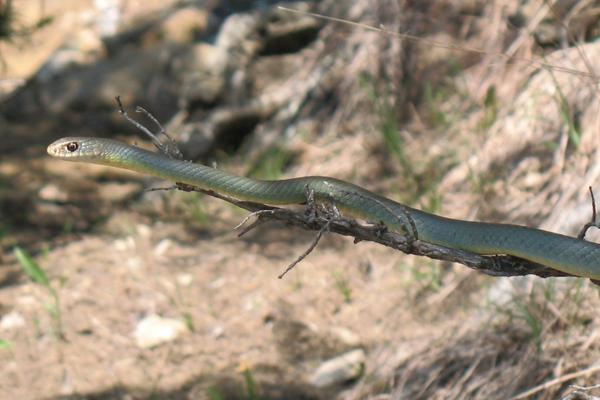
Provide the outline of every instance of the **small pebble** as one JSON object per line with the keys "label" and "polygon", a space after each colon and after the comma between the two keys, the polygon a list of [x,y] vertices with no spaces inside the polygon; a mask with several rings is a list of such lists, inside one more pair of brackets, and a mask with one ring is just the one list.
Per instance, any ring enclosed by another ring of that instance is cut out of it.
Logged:
{"label": "small pebble", "polygon": [[185,332],[186,328],[185,323],[177,319],[163,318],[157,315],[149,315],[138,322],[134,334],[137,345],[142,348],[150,348],[164,343],[173,341],[183,333]]}

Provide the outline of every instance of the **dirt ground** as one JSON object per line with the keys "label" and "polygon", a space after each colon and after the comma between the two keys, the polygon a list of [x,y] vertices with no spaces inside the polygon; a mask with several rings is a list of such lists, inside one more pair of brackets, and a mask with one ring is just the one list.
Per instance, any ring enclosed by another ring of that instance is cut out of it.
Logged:
{"label": "dirt ground", "polygon": [[[593,386],[600,380],[598,288],[585,279],[493,278],[457,265],[408,256],[372,243],[354,243],[350,239],[328,233],[313,252],[281,280],[276,277],[310,246],[316,234],[276,223],[265,224],[238,238],[235,228],[248,213],[214,198],[177,191],[148,191],[170,183],[105,167],[61,162],[45,156],[45,145],[66,134],[98,135],[127,125],[118,114],[99,103],[97,115],[80,104],[73,105],[68,117],[32,114],[20,119],[6,112],[0,118],[0,399],[446,399],[559,399],[574,391],[570,384]],[[547,226],[570,234],[590,216],[588,192],[575,190],[596,181],[599,136],[586,103],[593,103],[580,88],[556,78],[573,108],[580,141],[576,147],[564,115],[544,107],[531,119],[544,124],[530,128],[523,90],[545,86],[517,65],[489,73],[496,48],[480,60],[465,55],[463,76],[446,66],[443,82],[459,75],[456,94],[422,88],[421,102],[406,100],[405,126],[393,125],[402,139],[404,153],[385,152],[374,129],[385,130],[390,121],[387,104],[364,88],[362,101],[344,93],[369,84],[358,58],[330,60],[323,55],[334,50],[318,41],[301,56],[318,58],[305,65],[344,65],[340,89],[310,92],[323,106],[299,108],[292,121],[301,133],[285,139],[295,155],[281,168],[283,176],[334,175],[423,208],[459,218],[484,218]],[[5,61],[0,90],[2,97],[37,82],[30,78],[73,32],[83,29],[93,1],[14,1],[25,26],[42,14],[54,15],[52,23],[26,40],[0,44],[0,53]],[[468,34],[484,20],[500,26],[501,11],[513,7],[501,0],[492,7],[473,2],[484,15],[449,0],[432,6],[413,21],[420,30],[430,16],[457,13],[462,19],[446,21],[463,45],[500,46],[522,40],[517,33],[478,31],[477,38]],[[220,161],[219,167],[245,175],[251,160],[262,158],[272,136],[268,120],[259,126],[237,155],[217,148],[204,159]],[[323,389],[310,382],[322,362],[358,348],[367,354],[354,377]],[[135,330],[151,315],[177,322],[177,337],[151,346],[141,345]],[[47,275],[60,303],[58,319],[50,291],[31,281],[14,255],[15,245],[30,253]],[[164,2],[123,1],[123,19],[131,25],[168,7]],[[370,55],[380,36],[356,37],[345,32],[331,36]],[[403,97],[418,89],[406,76],[388,76],[395,83],[404,81]],[[303,122],[324,119],[329,122],[309,125],[332,133],[303,134]],[[355,118],[365,101],[381,119]],[[424,63],[405,48],[406,70]],[[441,62],[447,56],[429,48],[428,63]],[[412,158],[417,172],[412,177],[406,171],[403,157]],[[286,71],[295,61],[266,60]],[[451,33],[429,32],[435,40],[452,40]],[[554,213],[557,204],[570,210],[560,221]],[[421,78],[435,82],[434,71],[423,68]],[[481,100],[476,107],[464,99],[464,91]],[[133,143],[139,140],[123,131],[117,138]],[[99,122],[103,111],[119,122]],[[397,40],[389,40],[384,48],[396,51]],[[534,57],[535,52],[528,47],[523,57]],[[420,190],[434,181],[435,191]],[[577,80],[592,89],[588,77]]]}

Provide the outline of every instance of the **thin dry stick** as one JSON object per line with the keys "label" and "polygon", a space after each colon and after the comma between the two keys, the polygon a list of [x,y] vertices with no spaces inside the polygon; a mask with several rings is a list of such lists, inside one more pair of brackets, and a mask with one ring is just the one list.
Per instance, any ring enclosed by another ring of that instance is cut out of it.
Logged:
{"label": "thin dry stick", "polygon": [[159,129],[159,134],[164,134],[167,138],[171,139],[171,137],[170,137],[165,129],[155,116],[147,110],[141,106],[137,106],[135,110],[138,113],[143,113],[156,124]]}
{"label": "thin dry stick", "polygon": [[303,254],[302,254],[285,269],[277,278],[281,279],[291,270],[299,263],[303,260],[315,249],[321,238],[324,232],[329,231],[330,221],[328,221],[319,231],[313,242],[311,244],[305,251]]}
{"label": "thin dry stick", "polygon": [[[544,0],[544,2],[553,14],[555,21],[559,23],[564,30],[569,40],[575,43],[576,41],[569,31],[567,24],[563,21],[555,7],[555,2],[551,3],[547,0]],[[589,58],[585,52],[578,43],[576,44],[576,48],[579,55],[581,59],[584,63],[589,73],[594,76],[594,82],[598,84],[598,79],[591,62]]]}
{"label": "thin dry stick", "polygon": [[517,51],[525,41],[533,32],[546,16],[549,10],[549,7],[540,7],[528,23],[528,24],[524,29],[520,29],[520,33],[518,37],[514,40],[508,48],[505,53],[507,56],[512,57]]}
{"label": "thin dry stick", "polygon": [[571,68],[554,65],[540,60],[515,57],[505,53],[484,51],[486,50],[441,42],[409,34],[391,31],[383,27],[377,27],[363,23],[343,19],[316,13],[308,12],[292,9],[282,6],[277,6],[281,10],[306,16],[312,16],[312,17],[357,27],[363,29],[377,32],[402,39],[423,43],[433,46],[458,51],[493,56],[504,59],[510,62],[519,62],[559,72],[567,73],[595,80],[598,80],[595,74]]}
{"label": "thin dry stick", "polygon": [[267,213],[272,213],[272,210],[258,210],[247,215],[240,223],[236,225],[233,229],[236,230],[243,226],[249,219],[255,216],[260,218],[261,215]]}
{"label": "thin dry stick", "polygon": [[[239,232],[237,236],[240,237],[244,236],[247,233],[257,227],[267,222],[267,220],[262,218],[258,218],[258,219],[249,225]],[[270,210],[260,210],[256,212],[265,211],[272,211]]]}
{"label": "thin dry stick", "polygon": [[235,230],[239,229],[243,225],[253,216],[257,216],[257,219],[249,225],[240,231],[237,236],[241,237],[253,229],[267,222],[267,219],[262,217],[266,214],[273,214],[274,210],[269,209],[263,210],[262,209],[251,213],[241,222],[233,229]]}
{"label": "thin dry stick", "polygon": [[163,152],[164,153],[171,158],[179,159],[183,159],[183,154],[180,150],[175,140],[170,136],[166,130],[154,115],[141,106],[137,106],[135,111],[139,113],[143,113],[156,124],[159,129],[159,133],[155,137],[161,134],[166,137],[166,143],[161,143],[165,148]]}
{"label": "thin dry stick", "polygon": [[155,134],[146,127],[129,116],[122,104],[120,96],[116,96],[115,99],[117,103],[119,112],[123,115],[126,120],[132,124],[150,138],[154,146],[167,157],[177,159],[182,159],[183,156],[175,141],[173,141],[155,117],[149,112],[143,108],[138,106],[135,112],[144,112],[150,119],[156,123],[160,130],[159,134],[163,134],[167,139],[167,144],[163,143]]}
{"label": "thin dry stick", "polygon": [[590,375],[600,370],[600,363],[591,367],[579,371],[564,375],[560,377],[546,382],[542,384],[524,392],[516,396],[511,398],[511,400],[518,400],[527,398],[539,392],[547,389],[553,386],[558,385],[563,383],[583,376]]}
{"label": "thin dry stick", "polygon": [[119,112],[126,120],[132,124],[150,138],[155,147],[164,154],[167,155],[163,148],[162,142],[146,127],[129,116],[127,112],[124,108],[121,101],[120,96],[116,96],[115,99],[117,103]]}
{"label": "thin dry stick", "polygon": [[590,221],[584,225],[577,237],[578,239],[582,240],[584,239],[587,232],[591,227],[595,227],[600,229],[600,225],[597,221],[596,204],[592,187],[590,186],[589,185],[589,190],[591,198],[592,208],[592,217]]}
{"label": "thin dry stick", "polygon": [[587,391],[596,389],[600,388],[600,384],[596,384],[598,385],[587,386],[571,385],[569,386],[574,389],[579,390]]}

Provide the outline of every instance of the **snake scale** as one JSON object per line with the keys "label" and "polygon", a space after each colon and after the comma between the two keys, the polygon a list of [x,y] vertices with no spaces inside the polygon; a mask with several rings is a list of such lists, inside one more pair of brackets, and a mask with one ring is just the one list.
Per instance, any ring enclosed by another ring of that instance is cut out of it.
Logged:
{"label": "snake scale", "polygon": [[329,177],[311,176],[271,181],[253,179],[234,175],[227,172],[203,165],[174,159],[117,141],[109,139],[87,137],[68,137],[60,139],[49,145],[47,150],[49,155],[65,160],[99,164],[127,169],[217,192],[237,199],[273,205],[302,204],[306,202],[308,191],[313,191],[316,201],[332,201],[342,210],[370,221],[382,221],[390,230],[410,232],[414,228],[419,239],[425,242],[485,255],[512,255],[574,275],[600,280],[600,245],[576,238],[529,227],[499,223],[473,222],[447,218],[412,208],[376,194],[348,182]]}

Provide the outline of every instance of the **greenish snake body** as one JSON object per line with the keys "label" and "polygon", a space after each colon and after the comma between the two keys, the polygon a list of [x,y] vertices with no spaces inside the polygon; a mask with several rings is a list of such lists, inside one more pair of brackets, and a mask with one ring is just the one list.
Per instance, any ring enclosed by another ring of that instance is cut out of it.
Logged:
{"label": "greenish snake body", "polygon": [[212,191],[241,200],[273,205],[305,204],[309,192],[313,193],[317,201],[330,201],[342,210],[369,221],[383,223],[391,230],[414,234],[419,240],[438,245],[484,255],[510,255],[541,264],[577,276],[600,279],[600,245],[575,238],[538,229],[517,225],[466,221],[446,218],[409,207],[378,195],[358,186],[335,178],[314,176],[272,181],[257,180],[234,175],[227,172],[199,164],[173,159],[110,139],[74,137],[60,139],[48,146],[48,155],[65,160],[99,164],[127,169]]}

